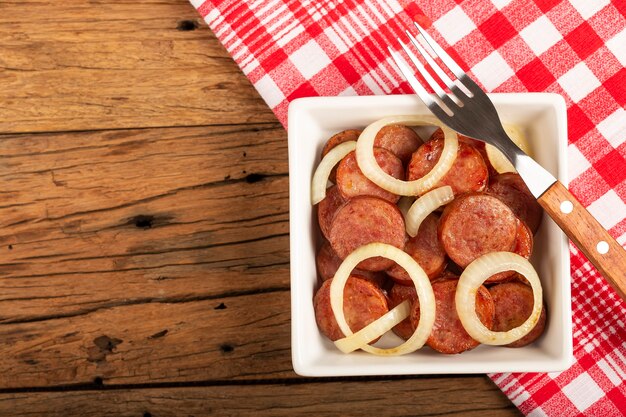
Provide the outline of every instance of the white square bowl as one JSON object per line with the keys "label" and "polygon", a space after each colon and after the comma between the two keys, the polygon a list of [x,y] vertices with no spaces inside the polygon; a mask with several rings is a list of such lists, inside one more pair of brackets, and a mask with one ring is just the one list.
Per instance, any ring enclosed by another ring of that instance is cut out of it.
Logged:
{"label": "white square bowl", "polygon": [[[295,100],[290,104],[288,118],[288,134],[290,189],[290,231],[292,360],[295,373],[304,376],[331,376],[519,372],[552,372],[566,370],[573,361],[570,283],[570,258],[567,238],[546,214],[535,238],[532,262],[541,278],[548,315],[547,325],[543,335],[533,344],[517,349],[482,345],[473,350],[456,355],[444,355],[425,347],[411,354],[397,357],[379,357],[360,351],[345,355],[318,331],[313,306],[314,294],[319,285],[316,270],[315,257],[320,238],[314,208],[309,201],[312,175],[319,161],[322,147],[329,137],[340,130],[361,128],[384,116],[408,114],[431,114],[417,96],[407,95],[390,96],[314,97]],[[557,94],[537,93],[490,95],[503,122],[521,126],[529,140],[535,159],[566,185],[566,154],[567,140],[566,107],[563,98]],[[394,335],[387,335],[377,343],[383,346],[392,346],[402,341]]]}

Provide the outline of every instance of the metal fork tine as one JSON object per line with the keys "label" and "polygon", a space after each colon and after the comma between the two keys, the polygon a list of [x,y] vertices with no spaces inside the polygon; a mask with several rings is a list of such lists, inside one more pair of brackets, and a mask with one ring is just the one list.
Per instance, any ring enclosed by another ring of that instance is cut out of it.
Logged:
{"label": "metal fork tine", "polygon": [[463,105],[463,101],[461,99],[464,94],[467,97],[473,97],[473,93],[464,85],[459,80],[453,81],[441,67],[432,57],[430,53],[426,51],[423,45],[407,30],[406,32],[410,40],[434,71],[452,92],[452,100],[458,105]]}
{"label": "metal fork tine", "polygon": [[452,80],[441,68],[424,48],[418,40],[407,30],[406,32],[411,42],[417,49],[431,67],[448,88],[452,89],[456,86]]}
{"label": "metal fork tine", "polygon": [[393,59],[405,78],[419,97],[424,103],[436,116],[440,117],[451,116],[452,114],[451,110],[442,105],[442,103],[435,101],[428,91],[424,88],[420,82],[415,76],[410,68],[403,58],[389,47],[387,47]]}
{"label": "metal fork tine", "polygon": [[460,103],[455,103],[452,99],[443,89],[434,78],[430,74],[411,50],[398,38],[398,41],[413,64],[414,64],[418,71],[429,85],[436,93],[439,97],[439,102],[435,97],[435,100],[440,107],[444,110],[444,112],[450,116],[454,114],[452,109]]}
{"label": "metal fork tine", "polygon": [[411,70],[405,62],[399,55],[389,47],[387,47],[393,59],[400,70],[413,89],[423,102],[428,106],[432,105],[434,101],[430,95],[415,76]]}
{"label": "metal fork tine", "polygon": [[425,40],[427,44],[431,47],[436,54],[458,79],[461,79],[466,74],[446,52],[434,41],[430,35],[415,22],[414,23],[415,27],[416,27]]}
{"label": "metal fork tine", "polygon": [[398,39],[401,46],[417,69],[419,73],[421,73],[425,80],[440,98],[445,98],[446,93],[441,87],[438,83],[430,74],[425,68],[419,60],[407,46],[402,42]]}

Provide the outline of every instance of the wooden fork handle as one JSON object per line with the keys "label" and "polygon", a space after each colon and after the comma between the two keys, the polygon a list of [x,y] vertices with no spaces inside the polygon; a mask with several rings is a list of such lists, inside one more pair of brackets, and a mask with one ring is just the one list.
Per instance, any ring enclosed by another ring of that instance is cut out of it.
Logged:
{"label": "wooden fork handle", "polygon": [[557,181],[537,200],[540,204],[565,233],[587,257],[617,292],[622,299],[626,301],[626,251],[600,224],[567,189],[562,183]]}

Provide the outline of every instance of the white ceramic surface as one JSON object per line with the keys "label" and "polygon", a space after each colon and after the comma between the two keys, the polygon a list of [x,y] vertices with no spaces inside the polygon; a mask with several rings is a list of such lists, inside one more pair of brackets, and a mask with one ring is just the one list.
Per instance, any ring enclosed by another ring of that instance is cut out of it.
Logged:
{"label": "white ceramic surface", "polygon": [[[311,177],[318,163],[323,145],[332,134],[345,129],[361,128],[384,116],[407,114],[431,114],[416,96],[398,96],[320,97],[304,98],[293,101],[289,107],[288,134],[290,186],[290,226],[292,361],[295,372],[304,376],[384,375],[510,372],[552,372],[567,369],[573,360],[572,343],[569,250],[566,237],[547,215],[544,219],[535,240],[532,262],[541,277],[548,314],[548,322],[544,333],[538,341],[526,347],[515,349],[482,345],[473,350],[456,355],[444,355],[425,347],[415,353],[398,357],[377,357],[361,351],[345,355],[337,350],[331,342],[320,334],[316,325],[312,300],[318,285],[315,262],[316,249],[321,241],[314,209],[310,202]],[[566,152],[567,144],[566,108],[564,100],[559,95],[543,93],[490,94],[503,122],[521,126],[530,142],[535,159],[565,184],[567,180]],[[386,335],[377,346],[391,346],[402,341],[394,335]]]}

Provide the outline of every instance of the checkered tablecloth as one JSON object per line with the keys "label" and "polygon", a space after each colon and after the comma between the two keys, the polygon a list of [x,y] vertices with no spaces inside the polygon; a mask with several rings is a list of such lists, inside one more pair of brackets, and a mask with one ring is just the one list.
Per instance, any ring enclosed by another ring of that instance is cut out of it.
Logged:
{"label": "checkered tablecloth", "polygon": [[[565,97],[568,107],[569,139],[568,153],[570,189],[623,246],[626,240],[626,0],[335,0],[190,0],[282,123],[286,124],[288,103],[297,97],[411,93],[410,88],[397,71],[386,50],[387,45],[397,46],[395,39],[416,20],[467,70],[490,92],[555,92]],[[562,416],[595,415],[606,417],[626,414],[626,306],[584,257],[572,246],[571,251],[573,287],[572,294],[575,363],[568,371],[551,374],[495,374],[490,376],[523,413],[535,416]]]}

